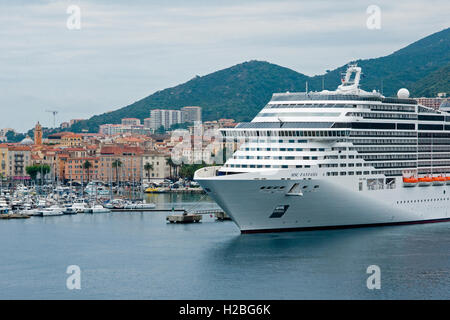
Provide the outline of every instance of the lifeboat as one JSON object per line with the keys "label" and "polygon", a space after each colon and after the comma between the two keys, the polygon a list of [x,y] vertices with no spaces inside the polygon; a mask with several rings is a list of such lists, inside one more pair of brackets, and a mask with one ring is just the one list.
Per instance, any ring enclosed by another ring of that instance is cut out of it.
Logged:
{"label": "lifeboat", "polygon": [[433,181],[433,178],[429,177],[420,177],[422,178],[418,178],[419,186],[430,186]]}
{"label": "lifeboat", "polygon": [[446,176],[448,177],[445,177],[446,181],[446,184],[449,185],[450,183],[450,177]]}
{"label": "lifeboat", "polygon": [[418,181],[418,179],[413,177],[406,178],[408,177],[403,177],[403,183],[404,187],[415,187],[417,185]]}
{"label": "lifeboat", "polygon": [[434,177],[432,178],[433,182],[433,185],[444,185],[446,182],[446,178],[442,176],[437,176],[439,177]]}

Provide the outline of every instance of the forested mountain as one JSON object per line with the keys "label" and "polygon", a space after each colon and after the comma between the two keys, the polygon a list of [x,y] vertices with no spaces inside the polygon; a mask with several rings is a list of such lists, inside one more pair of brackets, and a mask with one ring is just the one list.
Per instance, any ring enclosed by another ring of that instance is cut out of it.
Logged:
{"label": "forested mountain", "polygon": [[[321,91],[323,83],[326,89],[334,90],[340,83],[341,73],[345,71],[346,66],[342,66],[323,75],[309,77],[293,70],[263,61],[249,61],[203,76],[198,76],[183,84],[156,92],[142,99],[115,111],[94,116],[87,120],[74,124],[70,130],[79,131],[86,129],[92,132],[98,131],[98,125],[106,123],[120,123],[121,119],[126,117],[147,118],[151,109],[159,108],[178,109],[183,106],[194,105],[203,107],[203,120],[211,120],[221,118],[233,118],[239,121],[247,121],[253,118],[269,99],[274,92],[297,91],[304,91],[306,80],[310,90]],[[433,96],[438,92],[449,92],[449,82],[448,78],[450,58],[450,27],[422,39],[385,57],[355,61],[363,68],[362,88],[369,91],[374,89],[382,91],[385,96],[393,96],[399,88],[404,87],[409,88],[413,96]]]}

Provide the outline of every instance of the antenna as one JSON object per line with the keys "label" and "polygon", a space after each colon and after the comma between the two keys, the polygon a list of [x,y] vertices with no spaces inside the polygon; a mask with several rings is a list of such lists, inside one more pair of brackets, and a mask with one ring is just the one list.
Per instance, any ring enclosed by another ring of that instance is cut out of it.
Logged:
{"label": "antenna", "polygon": [[58,113],[58,111],[56,110],[46,110],[46,112],[49,112],[53,114],[53,120],[54,124],[53,127],[56,127],[56,116]]}

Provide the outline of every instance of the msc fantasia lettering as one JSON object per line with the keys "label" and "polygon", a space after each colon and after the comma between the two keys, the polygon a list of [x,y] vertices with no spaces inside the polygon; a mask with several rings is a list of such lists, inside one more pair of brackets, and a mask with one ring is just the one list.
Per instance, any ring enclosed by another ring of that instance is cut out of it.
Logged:
{"label": "msc fantasia lettering", "polygon": [[315,173],[292,173],[291,176],[292,177],[310,176],[316,176],[319,174]]}

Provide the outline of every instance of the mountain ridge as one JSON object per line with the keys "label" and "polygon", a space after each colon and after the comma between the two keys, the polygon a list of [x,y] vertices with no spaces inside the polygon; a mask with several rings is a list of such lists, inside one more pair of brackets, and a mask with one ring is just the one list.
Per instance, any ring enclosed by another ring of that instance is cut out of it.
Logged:
{"label": "mountain ridge", "polygon": [[[250,121],[267,102],[274,92],[301,91],[307,81],[310,91],[322,91],[322,80],[325,89],[334,90],[340,82],[341,73],[345,71],[346,65],[338,67],[325,74],[310,77],[291,69],[264,61],[251,60],[213,72],[203,76],[197,76],[181,84],[155,92],[144,98],[114,111],[94,116],[87,120],[76,123],[71,127],[72,131],[78,132],[85,130],[97,133],[99,125],[106,123],[120,123],[121,119],[126,117],[147,118],[151,109],[159,108],[176,109],[189,105],[198,105],[202,107],[202,115],[204,120],[212,120],[220,118],[233,118],[239,121]],[[365,75],[361,82],[362,89],[369,91],[380,90],[387,96],[393,96],[400,87],[409,87],[412,94],[427,92],[424,88],[431,85],[426,81],[433,81],[432,74],[443,68],[439,77],[444,77],[442,88],[446,88],[445,67],[450,61],[450,27],[413,42],[409,45],[383,57],[368,59],[361,59],[354,61],[362,68]]]}

